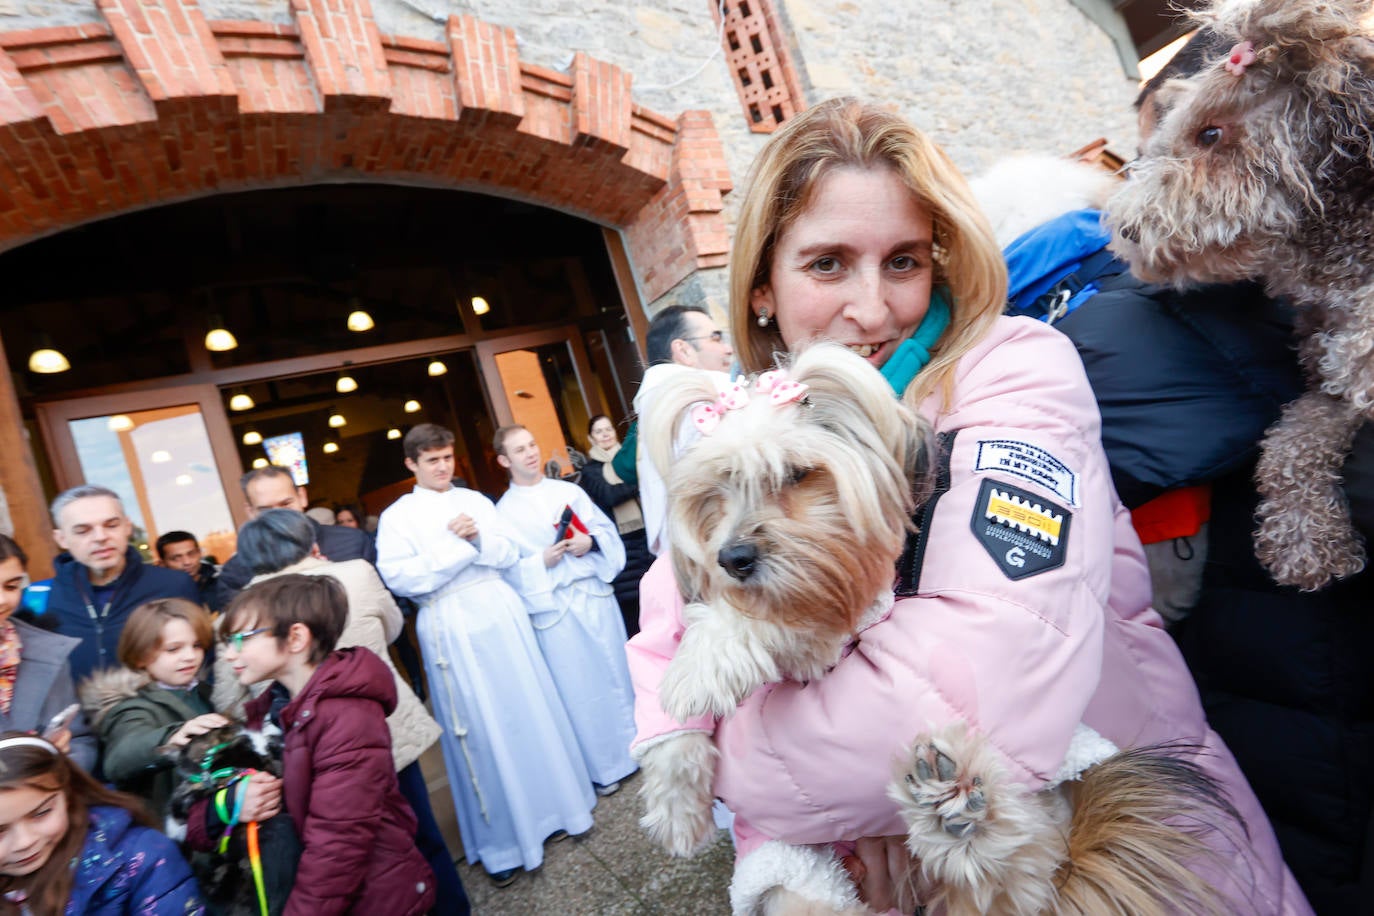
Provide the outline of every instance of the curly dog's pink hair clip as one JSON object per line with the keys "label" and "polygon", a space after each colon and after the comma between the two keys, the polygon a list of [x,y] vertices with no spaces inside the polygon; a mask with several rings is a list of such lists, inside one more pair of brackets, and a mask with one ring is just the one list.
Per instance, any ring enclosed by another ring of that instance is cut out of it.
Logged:
{"label": "curly dog's pink hair clip", "polygon": [[1237,77],[1243,76],[1247,68],[1258,59],[1252,42],[1244,41],[1234,45],[1224,66],[1227,72]]}
{"label": "curly dog's pink hair clip", "polygon": [[[713,402],[697,404],[690,412],[691,421],[702,435],[712,434],[728,411],[742,408],[750,402],[751,396],[749,391],[743,384],[735,383],[731,388],[724,392]],[[755,381],[752,392],[756,395],[767,395],[770,405],[777,407],[801,400],[805,396],[808,386],[790,379],[785,370],[779,369],[762,373]]]}

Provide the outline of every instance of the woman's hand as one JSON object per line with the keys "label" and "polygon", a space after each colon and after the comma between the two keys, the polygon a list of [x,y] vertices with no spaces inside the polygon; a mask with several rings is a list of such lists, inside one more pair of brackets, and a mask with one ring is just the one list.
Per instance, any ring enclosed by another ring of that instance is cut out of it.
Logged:
{"label": "woman's hand", "polygon": [[241,790],[246,792],[240,816],[240,824],[252,821],[265,821],[281,812],[281,779],[264,772],[259,772],[252,775]]}
{"label": "woman's hand", "polygon": [[211,713],[202,715],[187,721],[168,739],[168,745],[176,747],[184,747],[192,737],[202,735],[213,729],[229,725],[229,720],[217,713]]}
{"label": "woman's hand", "polygon": [[863,837],[856,841],[854,854],[843,859],[842,863],[854,881],[861,899],[872,909],[878,912],[886,912],[894,908],[903,913],[913,913],[918,903],[913,878],[919,865],[905,846],[905,836]]}

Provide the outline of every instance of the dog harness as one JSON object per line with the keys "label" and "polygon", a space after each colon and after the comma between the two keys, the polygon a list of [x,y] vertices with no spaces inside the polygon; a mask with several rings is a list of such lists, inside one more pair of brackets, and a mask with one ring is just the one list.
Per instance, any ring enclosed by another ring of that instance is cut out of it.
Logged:
{"label": "dog harness", "polygon": [[[212,769],[215,755],[230,744],[226,742],[215,745],[203,756],[200,766],[200,773],[188,775],[187,780],[193,783],[214,783],[226,778],[228,782],[213,795],[216,814],[226,826],[217,848],[218,855],[225,855],[233,830],[239,823],[247,792],[245,788],[235,793],[232,812],[228,808],[228,795],[238,783],[245,782],[259,771],[252,769],[237,770],[231,767]],[[265,887],[264,873],[258,835],[258,821],[249,821],[246,825],[246,836],[250,867],[254,880],[261,916],[269,916],[269,909]]]}

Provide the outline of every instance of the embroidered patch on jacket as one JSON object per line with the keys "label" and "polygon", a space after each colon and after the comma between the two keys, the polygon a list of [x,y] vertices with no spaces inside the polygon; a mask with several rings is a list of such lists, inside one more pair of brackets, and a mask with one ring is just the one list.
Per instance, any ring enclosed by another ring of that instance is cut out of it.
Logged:
{"label": "embroidered patch on jacket", "polygon": [[1078,507],[1078,478],[1073,470],[1045,449],[1018,440],[978,440],[974,471],[993,471],[1014,475],[1038,484],[1065,500],[1072,507]]}
{"label": "embroidered patch on jacket", "polygon": [[1009,579],[1016,580],[1062,566],[1065,560],[1072,514],[1066,509],[1048,500],[1001,481],[983,480],[970,524],[976,538]]}

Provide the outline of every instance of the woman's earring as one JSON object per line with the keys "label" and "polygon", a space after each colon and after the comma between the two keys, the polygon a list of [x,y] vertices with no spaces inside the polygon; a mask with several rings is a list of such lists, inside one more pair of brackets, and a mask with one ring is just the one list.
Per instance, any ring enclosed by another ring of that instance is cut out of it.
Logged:
{"label": "woman's earring", "polygon": [[757,317],[757,323],[760,328],[766,328],[770,322],[770,315],[767,308],[760,308]]}

